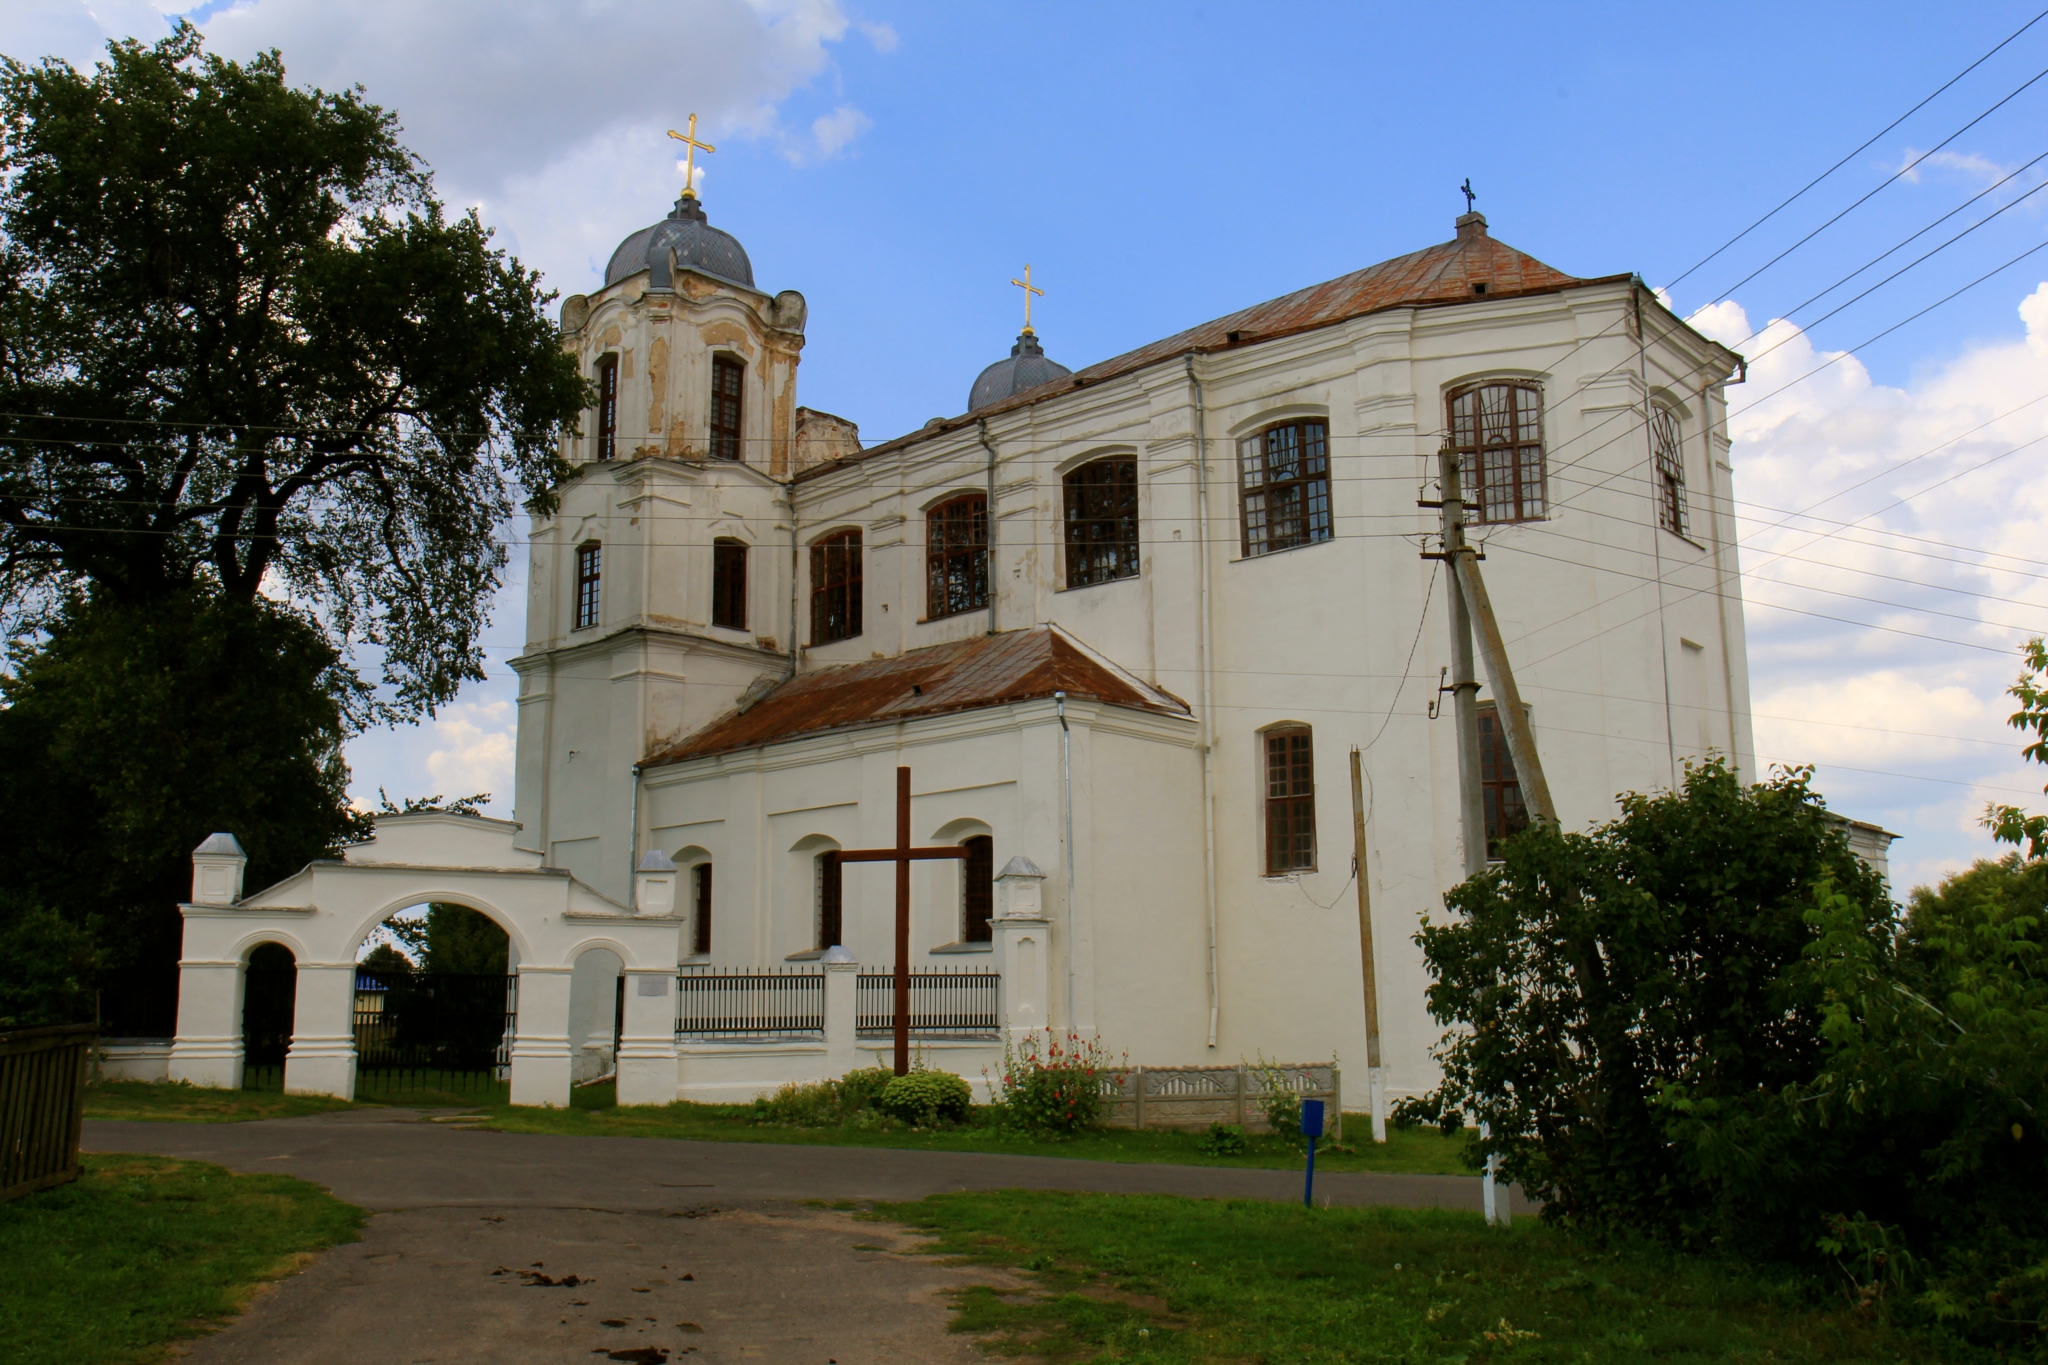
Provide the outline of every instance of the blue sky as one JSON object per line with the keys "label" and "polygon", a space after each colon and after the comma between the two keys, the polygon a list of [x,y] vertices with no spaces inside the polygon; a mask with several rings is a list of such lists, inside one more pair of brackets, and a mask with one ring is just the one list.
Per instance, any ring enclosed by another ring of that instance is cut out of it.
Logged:
{"label": "blue sky", "polygon": [[[961,409],[974,373],[1006,352],[1020,319],[1012,278],[1028,260],[1047,292],[1036,317],[1049,354],[1076,368],[1239,307],[1447,238],[1469,175],[1496,236],[1576,275],[1636,271],[1664,286],[2034,17],[2027,5],[1399,6],[1159,4],[1010,6],[700,0],[659,5],[258,1],[197,11],[218,50],[237,56],[275,43],[296,78],[330,87],[358,82],[398,112],[450,201],[476,204],[510,247],[566,294],[589,288],[617,240],[663,213],[681,183],[664,132],[695,110],[712,155],[701,190],[713,221],[744,240],[765,289],[800,289],[812,305],[802,401],[856,420],[871,443]],[[2048,431],[2048,404],[2003,415],[2048,389],[2047,251],[1735,419],[1758,731],[1769,757],[1818,760],[1832,804],[1906,835],[1896,852],[1908,886],[1990,849],[1972,822],[1987,798],[2043,801],[2002,722],[2017,641],[2048,623],[2047,566],[2030,557],[2048,529],[2047,444],[1971,469]],[[2048,67],[2044,20],[1750,236],[1675,286],[1674,306],[1734,343],[2048,149],[2048,77],[2023,91],[1784,260],[1726,294],[1754,270]],[[1810,332],[1782,325],[1745,349],[1782,343],[1737,404],[1755,400],[2043,240],[2045,190]],[[510,672],[501,668],[420,733],[365,735],[351,752],[362,793],[494,788],[509,809]],[[88,61],[108,33],[160,34],[166,5],[27,0],[0,13],[0,52]],[[1801,323],[2043,181],[2044,161],[1792,323]],[[1844,522],[1911,495],[1860,529],[1775,522],[1867,477],[1870,484],[1819,509]],[[522,628],[510,594],[492,637],[506,658]]]}

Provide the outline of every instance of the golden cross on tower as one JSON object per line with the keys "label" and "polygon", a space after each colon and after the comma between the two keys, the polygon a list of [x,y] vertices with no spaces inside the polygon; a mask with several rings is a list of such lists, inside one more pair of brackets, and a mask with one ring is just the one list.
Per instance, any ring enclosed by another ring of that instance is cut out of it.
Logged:
{"label": "golden cross on tower", "polygon": [[1023,280],[1012,279],[1010,283],[1024,290],[1025,313],[1024,334],[1035,335],[1034,330],[1031,325],[1031,300],[1033,295],[1043,296],[1045,291],[1030,284],[1031,274],[1031,267],[1028,262],[1025,267]]}
{"label": "golden cross on tower", "polygon": [[694,187],[694,154],[698,149],[713,154],[716,149],[711,145],[697,140],[695,136],[698,116],[693,112],[689,115],[688,132],[684,133],[669,129],[668,136],[686,143],[686,184],[682,192],[683,197],[697,198]]}

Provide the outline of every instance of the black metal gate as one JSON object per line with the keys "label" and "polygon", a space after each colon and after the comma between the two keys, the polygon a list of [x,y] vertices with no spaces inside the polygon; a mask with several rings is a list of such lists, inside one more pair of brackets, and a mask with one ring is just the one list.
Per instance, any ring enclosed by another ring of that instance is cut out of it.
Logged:
{"label": "black metal gate", "polygon": [[245,975],[242,1028],[244,1052],[243,1089],[282,1091],[284,1065],[294,1026],[296,967],[290,951],[276,944],[264,944],[253,951]]}
{"label": "black metal gate", "polygon": [[359,971],[354,1016],[358,1096],[369,1097],[395,1092],[442,1092],[490,1098],[508,1087],[511,1043],[516,1030],[517,975],[414,974],[384,979]]}

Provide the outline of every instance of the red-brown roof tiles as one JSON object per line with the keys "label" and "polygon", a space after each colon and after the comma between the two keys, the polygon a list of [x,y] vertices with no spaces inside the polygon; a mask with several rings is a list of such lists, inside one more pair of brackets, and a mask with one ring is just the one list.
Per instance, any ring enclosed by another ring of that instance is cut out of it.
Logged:
{"label": "red-brown roof tiles", "polygon": [[749,708],[716,721],[676,745],[648,756],[642,766],[658,766],[849,727],[903,720],[1027,700],[1045,699],[1062,690],[1070,697],[1185,717],[1189,708],[1177,698],[1118,670],[1055,627],[1040,626],[915,650],[895,658],[828,668],[790,678]]}

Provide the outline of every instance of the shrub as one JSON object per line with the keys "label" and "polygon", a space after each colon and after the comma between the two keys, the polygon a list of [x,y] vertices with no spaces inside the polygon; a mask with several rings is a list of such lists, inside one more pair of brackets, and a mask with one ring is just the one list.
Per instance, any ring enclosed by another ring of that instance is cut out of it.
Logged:
{"label": "shrub", "polygon": [[840,1117],[837,1087],[830,1081],[806,1083],[789,1081],[770,1096],[757,1096],[753,1103],[755,1121],[759,1123],[801,1127],[823,1127],[838,1124]]}
{"label": "shrub", "polygon": [[1229,1156],[1242,1155],[1250,1149],[1248,1139],[1242,1131],[1219,1122],[1212,1122],[1203,1138],[1198,1142],[1198,1150],[1204,1154],[1214,1156]]}
{"label": "shrub", "polygon": [[892,1069],[878,1066],[849,1071],[838,1083],[838,1105],[844,1113],[851,1115],[875,1108],[877,1100],[889,1084],[896,1079]]}
{"label": "shrub", "polygon": [[968,1084],[957,1075],[936,1070],[921,1070],[890,1079],[876,1100],[877,1107],[890,1116],[915,1126],[927,1127],[942,1122],[958,1123],[967,1120],[971,1109],[972,1094]]}
{"label": "shrub", "polygon": [[1121,1068],[1111,1066],[1108,1053],[1097,1040],[1075,1034],[1057,1035],[1050,1028],[1029,1034],[1014,1048],[1006,1039],[1003,1072],[994,1084],[1011,1122],[1031,1130],[1070,1133],[1094,1127],[1102,1113],[1102,1086],[1106,1080],[1121,1081]]}
{"label": "shrub", "polygon": [[1264,1092],[1261,1108],[1272,1132],[1276,1135],[1289,1140],[1300,1140],[1301,1096],[1292,1088],[1286,1073],[1282,1068],[1266,1061],[1261,1053],[1258,1061],[1250,1065],[1249,1071],[1258,1078]]}

